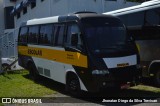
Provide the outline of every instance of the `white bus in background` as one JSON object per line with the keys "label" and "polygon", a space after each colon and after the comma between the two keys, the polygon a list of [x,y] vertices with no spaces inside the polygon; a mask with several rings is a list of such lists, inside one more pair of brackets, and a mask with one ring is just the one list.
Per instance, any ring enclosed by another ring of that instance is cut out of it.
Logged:
{"label": "white bus in background", "polygon": [[128,33],[133,36],[135,40],[140,52],[140,56],[142,68],[142,75],[143,77],[147,77],[153,79],[154,83],[156,86],[160,86],[160,0],[154,0],[146,2],[145,2],[140,5],[135,6],[127,8],[117,10],[105,13],[103,14],[109,15],[118,16],[127,27],[128,29]]}

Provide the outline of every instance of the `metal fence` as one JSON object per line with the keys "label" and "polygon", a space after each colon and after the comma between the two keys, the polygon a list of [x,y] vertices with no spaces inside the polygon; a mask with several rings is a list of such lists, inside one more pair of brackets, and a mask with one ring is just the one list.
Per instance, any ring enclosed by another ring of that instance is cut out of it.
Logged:
{"label": "metal fence", "polygon": [[[15,57],[15,61],[18,57],[17,47],[18,31],[19,28],[15,29],[14,30],[14,31],[7,34],[0,35],[0,73],[4,72],[1,70],[1,67],[2,63],[3,63],[1,58],[8,58]],[[23,69],[23,68],[19,66],[17,61],[14,62],[13,60],[13,63],[9,64],[12,65],[11,68],[11,70],[19,70]]]}
{"label": "metal fence", "polygon": [[17,57],[17,37],[14,30],[13,32],[12,32],[7,34],[5,34],[1,35],[0,38],[0,46],[1,56],[2,58]]}

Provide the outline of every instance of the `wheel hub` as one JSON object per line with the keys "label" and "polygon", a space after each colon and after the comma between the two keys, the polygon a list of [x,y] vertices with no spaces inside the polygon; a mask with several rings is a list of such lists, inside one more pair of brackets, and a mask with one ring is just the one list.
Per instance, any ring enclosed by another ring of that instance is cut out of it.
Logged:
{"label": "wheel hub", "polygon": [[75,91],[77,88],[77,81],[76,80],[72,80],[70,83],[70,88]]}

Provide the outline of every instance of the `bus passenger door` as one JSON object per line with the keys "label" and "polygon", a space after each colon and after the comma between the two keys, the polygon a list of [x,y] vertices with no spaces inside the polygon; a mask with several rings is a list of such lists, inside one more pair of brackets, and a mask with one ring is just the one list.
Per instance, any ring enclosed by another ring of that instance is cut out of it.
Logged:
{"label": "bus passenger door", "polygon": [[65,25],[63,24],[55,24],[54,27],[54,45],[53,50],[54,48],[55,53],[53,53],[54,57],[52,62],[51,60],[52,64],[52,67],[53,71],[51,72],[52,76],[52,80],[53,79],[56,81],[63,83],[65,83],[65,78],[64,63],[63,58],[65,58],[64,54],[65,50],[63,46],[64,35],[65,31]]}
{"label": "bus passenger door", "polygon": [[71,63],[65,66],[65,70],[76,70],[74,69],[75,63],[77,63],[76,59],[72,58],[73,55],[74,57],[76,53],[81,53],[82,51],[83,45],[82,47],[81,33],[79,28],[77,24],[75,23],[71,23],[69,24],[68,25],[67,29],[66,33],[67,32],[65,37],[64,40],[64,45],[65,49],[68,53],[67,55],[68,59],[67,57],[68,62],[69,62]]}

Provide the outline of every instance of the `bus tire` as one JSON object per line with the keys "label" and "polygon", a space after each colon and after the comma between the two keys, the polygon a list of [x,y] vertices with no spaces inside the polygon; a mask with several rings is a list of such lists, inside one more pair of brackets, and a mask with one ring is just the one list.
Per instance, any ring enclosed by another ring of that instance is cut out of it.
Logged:
{"label": "bus tire", "polygon": [[80,86],[80,85],[78,77],[76,75],[70,74],[72,75],[68,75],[66,81],[66,91],[68,92],[73,96],[80,96],[80,91],[81,93]]}
{"label": "bus tire", "polygon": [[155,86],[160,87],[160,70],[159,70],[155,72],[154,78]]}
{"label": "bus tire", "polygon": [[29,76],[31,80],[36,81],[39,79],[39,75],[37,70],[35,66],[35,64],[34,66],[31,62],[29,65]]}

